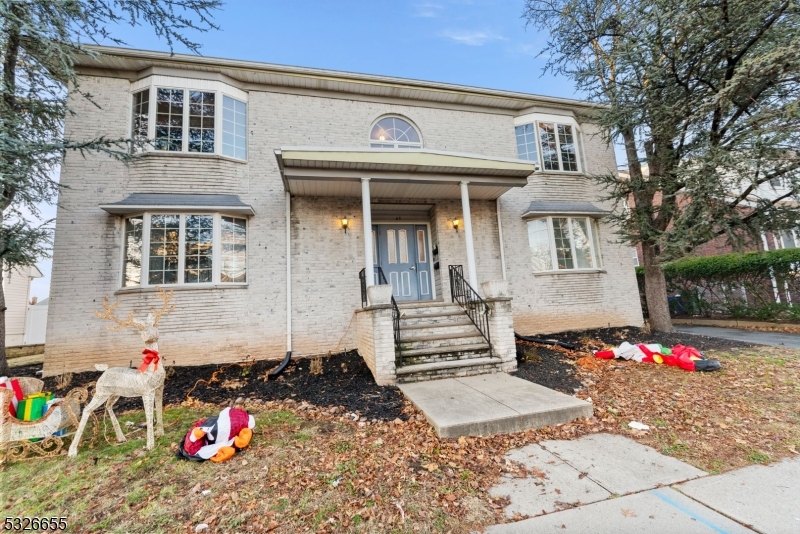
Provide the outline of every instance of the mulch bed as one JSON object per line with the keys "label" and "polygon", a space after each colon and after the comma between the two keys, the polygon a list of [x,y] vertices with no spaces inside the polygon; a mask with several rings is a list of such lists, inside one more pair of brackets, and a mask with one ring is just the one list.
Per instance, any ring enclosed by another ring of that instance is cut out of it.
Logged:
{"label": "mulch bed", "polygon": [[[403,412],[403,396],[398,388],[377,386],[368,368],[355,350],[322,358],[322,374],[310,373],[311,359],[294,360],[283,374],[275,380],[265,381],[265,376],[278,362],[268,361],[236,364],[177,367],[168,370],[164,395],[164,405],[178,404],[189,399],[216,404],[230,403],[239,398],[265,401],[291,399],[323,407],[340,406],[367,419],[388,420],[408,418]],[[518,341],[519,366],[516,376],[565,393],[573,394],[584,386],[576,374],[575,360],[590,351],[603,348],[599,342],[615,346],[626,340],[633,342],[692,345],[701,350],[753,347],[747,343],[682,333],[661,333],[643,334],[639,328],[627,327],[565,332],[542,337],[577,344],[575,351]],[[69,389],[96,381],[101,372],[75,373],[69,385],[61,391],[56,386],[56,377],[45,378],[45,389],[62,395]],[[141,400],[137,398],[121,398],[116,405],[120,411],[141,409]],[[34,376],[42,364],[15,368],[15,376]],[[535,354],[525,361],[524,353],[531,352],[529,347],[535,347]]]}
{"label": "mulch bed", "polygon": [[547,345],[517,340],[518,377],[567,394],[573,394],[583,388],[583,382],[577,377],[576,360],[594,350],[604,349],[604,345],[618,345],[625,341],[633,343],[659,343],[668,347],[679,344],[693,346],[702,351],[711,350],[726,350],[734,348],[748,348],[756,345],[743,342],[677,332],[673,333],[654,332],[645,334],[640,328],[630,327],[619,327],[565,332],[540,336],[529,336],[559,341],[576,345],[576,350],[557,348]]}
{"label": "mulch bed", "polygon": [[[168,370],[164,393],[164,405],[179,404],[189,399],[216,404],[230,403],[239,398],[265,401],[291,399],[298,402],[305,402],[321,407],[336,406],[370,419],[384,420],[407,419],[407,415],[402,413],[403,396],[398,388],[377,386],[367,366],[357,352],[352,351],[322,358],[322,374],[310,373],[311,359],[293,360],[283,374],[276,379],[265,381],[266,374],[277,365],[276,361],[259,361],[253,363],[175,367]],[[74,374],[69,385],[61,391],[56,386],[56,377],[45,378],[45,390],[54,391],[57,395],[65,393],[70,389],[96,381],[101,372],[84,372]],[[142,409],[141,398],[121,398],[115,406],[118,412]],[[35,372],[42,367],[38,365],[14,368],[14,376],[35,376]]]}

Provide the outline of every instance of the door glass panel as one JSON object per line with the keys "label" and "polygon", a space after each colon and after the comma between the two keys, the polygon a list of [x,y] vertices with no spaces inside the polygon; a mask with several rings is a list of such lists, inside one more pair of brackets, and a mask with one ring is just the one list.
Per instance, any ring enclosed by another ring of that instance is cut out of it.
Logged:
{"label": "door glass panel", "polygon": [[593,265],[589,235],[587,224],[587,219],[583,218],[571,219],[572,234],[575,247],[577,268],[592,268]]}
{"label": "door glass panel", "polygon": [[407,233],[405,229],[400,229],[398,232],[399,245],[400,251],[400,263],[408,263],[408,246]]}
{"label": "door glass panel", "polygon": [[559,269],[573,269],[574,267],[571,248],[569,227],[567,218],[552,218],[556,250],[556,255]]}
{"label": "door glass panel", "polygon": [[373,259],[373,264],[376,265],[378,264],[378,255],[377,246],[376,233],[373,229],[372,233],[372,237]]}
{"label": "door glass panel", "polygon": [[424,263],[427,261],[426,259],[425,238],[423,230],[417,230],[417,239],[418,263]]}
{"label": "door glass panel", "polygon": [[387,245],[388,261],[391,265],[397,263],[397,255],[396,246],[395,231],[390,229],[391,230],[387,230]]}

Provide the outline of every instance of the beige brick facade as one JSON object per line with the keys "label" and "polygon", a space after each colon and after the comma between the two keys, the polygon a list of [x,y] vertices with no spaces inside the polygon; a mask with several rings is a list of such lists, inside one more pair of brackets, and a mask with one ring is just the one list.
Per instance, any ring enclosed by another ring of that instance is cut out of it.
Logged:
{"label": "beige brick facade", "polygon": [[[91,369],[94,363],[123,365],[140,360],[141,342],[133,332],[110,332],[94,314],[105,295],[120,302],[118,315],[139,314],[156,304],[154,290],[120,290],[122,251],[122,221],[97,206],[117,202],[132,193],[221,193],[237,195],[256,211],[248,224],[248,284],[244,287],[191,288],[175,291],[176,311],[161,320],[161,352],[167,364],[184,365],[281,358],[286,351],[286,230],[284,185],[273,150],[285,146],[367,147],[369,128],[384,113],[405,116],[420,129],[425,149],[515,158],[514,114],[506,110],[437,105],[408,100],[349,98],[346,93],[291,94],[252,84],[248,86],[248,162],[240,162],[218,156],[146,154],[127,166],[104,156],[67,155],[62,170],[54,253],[44,374]],[[532,200],[569,200],[597,202],[598,188],[585,176],[536,173],[524,188],[510,190],[499,199],[504,251],[515,328],[522,335],[612,325],[639,325],[642,321],[630,249],[616,244],[612,228],[602,224],[602,272],[533,275],[523,211]],[[293,197],[290,221],[293,352],[301,357],[354,348],[360,342],[354,311],[361,307],[358,271],[365,266],[361,198]],[[66,136],[75,139],[104,135],[114,139],[130,135],[130,80],[110,77],[86,76],[84,88],[93,94],[100,109],[80,98],[70,100],[77,114],[66,119]],[[433,274],[437,297],[449,300],[448,265],[466,265],[465,232],[455,232],[450,221],[462,217],[460,200],[414,199],[430,205],[430,240],[438,246],[440,269]],[[472,200],[471,205],[478,282],[503,279],[496,201]],[[616,169],[613,151],[603,144],[591,124],[583,123],[583,149],[589,173]],[[341,228],[342,216],[354,217],[346,234]]]}

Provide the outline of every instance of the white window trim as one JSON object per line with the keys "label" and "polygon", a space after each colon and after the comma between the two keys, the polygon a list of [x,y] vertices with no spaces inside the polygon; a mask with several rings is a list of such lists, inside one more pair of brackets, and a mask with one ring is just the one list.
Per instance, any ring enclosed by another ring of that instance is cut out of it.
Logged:
{"label": "white window trim", "polygon": [[[531,221],[545,219],[547,223],[548,235],[550,247],[551,259],[551,265],[555,267],[554,269],[539,271],[533,270],[533,275],[552,274],[587,273],[606,272],[602,264],[602,258],[599,250],[595,248],[595,233],[597,225],[597,221],[592,217],[586,216],[553,215],[551,216],[530,218],[526,220],[526,224]],[[588,221],[588,240],[594,266],[596,267],[586,268],[558,269],[557,253],[553,223],[553,217],[560,218],[565,218],[569,219],[568,228],[570,228],[570,242],[573,264],[576,264],[577,257],[574,240],[571,233],[571,219],[584,219]],[[596,243],[601,243],[598,235]],[[530,248],[530,238],[527,246]]]}
{"label": "white window trim", "polygon": [[[391,149],[397,149],[401,147],[408,148],[418,148],[420,149],[424,147],[424,139],[420,130],[416,123],[407,117],[397,114],[386,114],[378,117],[372,122],[367,133],[367,140],[368,144],[372,149],[372,144],[394,145]],[[420,143],[399,142],[395,141],[391,142],[375,140],[371,139],[371,133],[377,123],[385,118],[396,118],[404,121],[411,125],[415,130],[420,139]],[[387,147],[374,147],[377,148],[389,148]]]}
{"label": "white window trim", "polygon": [[[579,175],[584,173],[585,164],[583,152],[582,131],[577,122],[572,116],[548,114],[530,114],[514,118],[514,127],[533,124],[535,137],[537,142],[537,157],[536,162],[540,169],[538,172],[545,173],[554,173],[570,175]],[[542,149],[541,141],[539,137],[539,123],[554,123],[556,126],[555,133],[558,146],[557,151],[560,170],[548,170],[544,169]],[[557,126],[559,124],[572,126],[573,130],[573,142],[576,153],[576,162],[578,167],[578,171],[565,171],[558,139]],[[516,135],[515,137],[515,148],[516,146]]]}
{"label": "white window trim", "polygon": [[[231,214],[224,212],[207,212],[197,211],[189,213],[180,213],[168,210],[155,210],[128,214],[120,218],[122,242],[119,266],[120,272],[118,283],[118,290],[124,292],[158,287],[188,289],[206,289],[218,287],[228,287],[247,286],[249,282],[250,271],[249,262],[250,238],[250,219],[239,214]],[[180,219],[179,233],[178,280],[177,284],[149,284],[150,215],[179,215]],[[185,219],[186,215],[213,215],[213,224],[212,281],[204,283],[185,283]],[[221,282],[222,245],[221,240],[221,217],[231,217],[246,220],[246,245],[245,262],[246,276],[244,282]],[[139,285],[124,286],[126,250],[124,245],[125,235],[125,223],[126,219],[139,216],[143,216],[142,257],[142,268]]]}
{"label": "white window trim", "polygon": [[[130,91],[129,104],[128,132],[132,134],[133,102],[133,95],[143,90],[149,90],[150,107],[147,138],[155,141],[157,106],[157,88],[184,90],[183,128],[182,147],[181,152],[156,150],[153,146],[146,146],[141,153],[173,154],[188,154],[194,156],[206,156],[215,155],[240,161],[248,161],[250,152],[249,145],[249,136],[245,134],[245,159],[223,154],[222,140],[223,136],[223,95],[242,102],[246,105],[246,130],[250,115],[248,93],[222,82],[207,80],[200,80],[159,75],[154,75],[132,83]],[[190,91],[211,92],[215,93],[214,153],[188,152],[189,106],[188,95]]]}

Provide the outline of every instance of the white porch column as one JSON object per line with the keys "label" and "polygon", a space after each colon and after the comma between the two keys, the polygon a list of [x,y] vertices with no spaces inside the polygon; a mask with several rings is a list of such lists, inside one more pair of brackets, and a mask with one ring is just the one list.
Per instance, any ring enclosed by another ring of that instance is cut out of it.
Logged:
{"label": "white porch column", "polygon": [[471,220],[470,206],[469,202],[468,181],[460,181],[461,190],[462,210],[464,222],[464,226],[466,246],[468,273],[468,282],[476,292],[478,288],[474,247]]}
{"label": "white porch column", "polygon": [[364,227],[365,270],[366,280],[367,287],[375,285],[373,259],[372,225],[371,218],[371,206],[370,197],[369,178],[362,178],[362,203]]}

